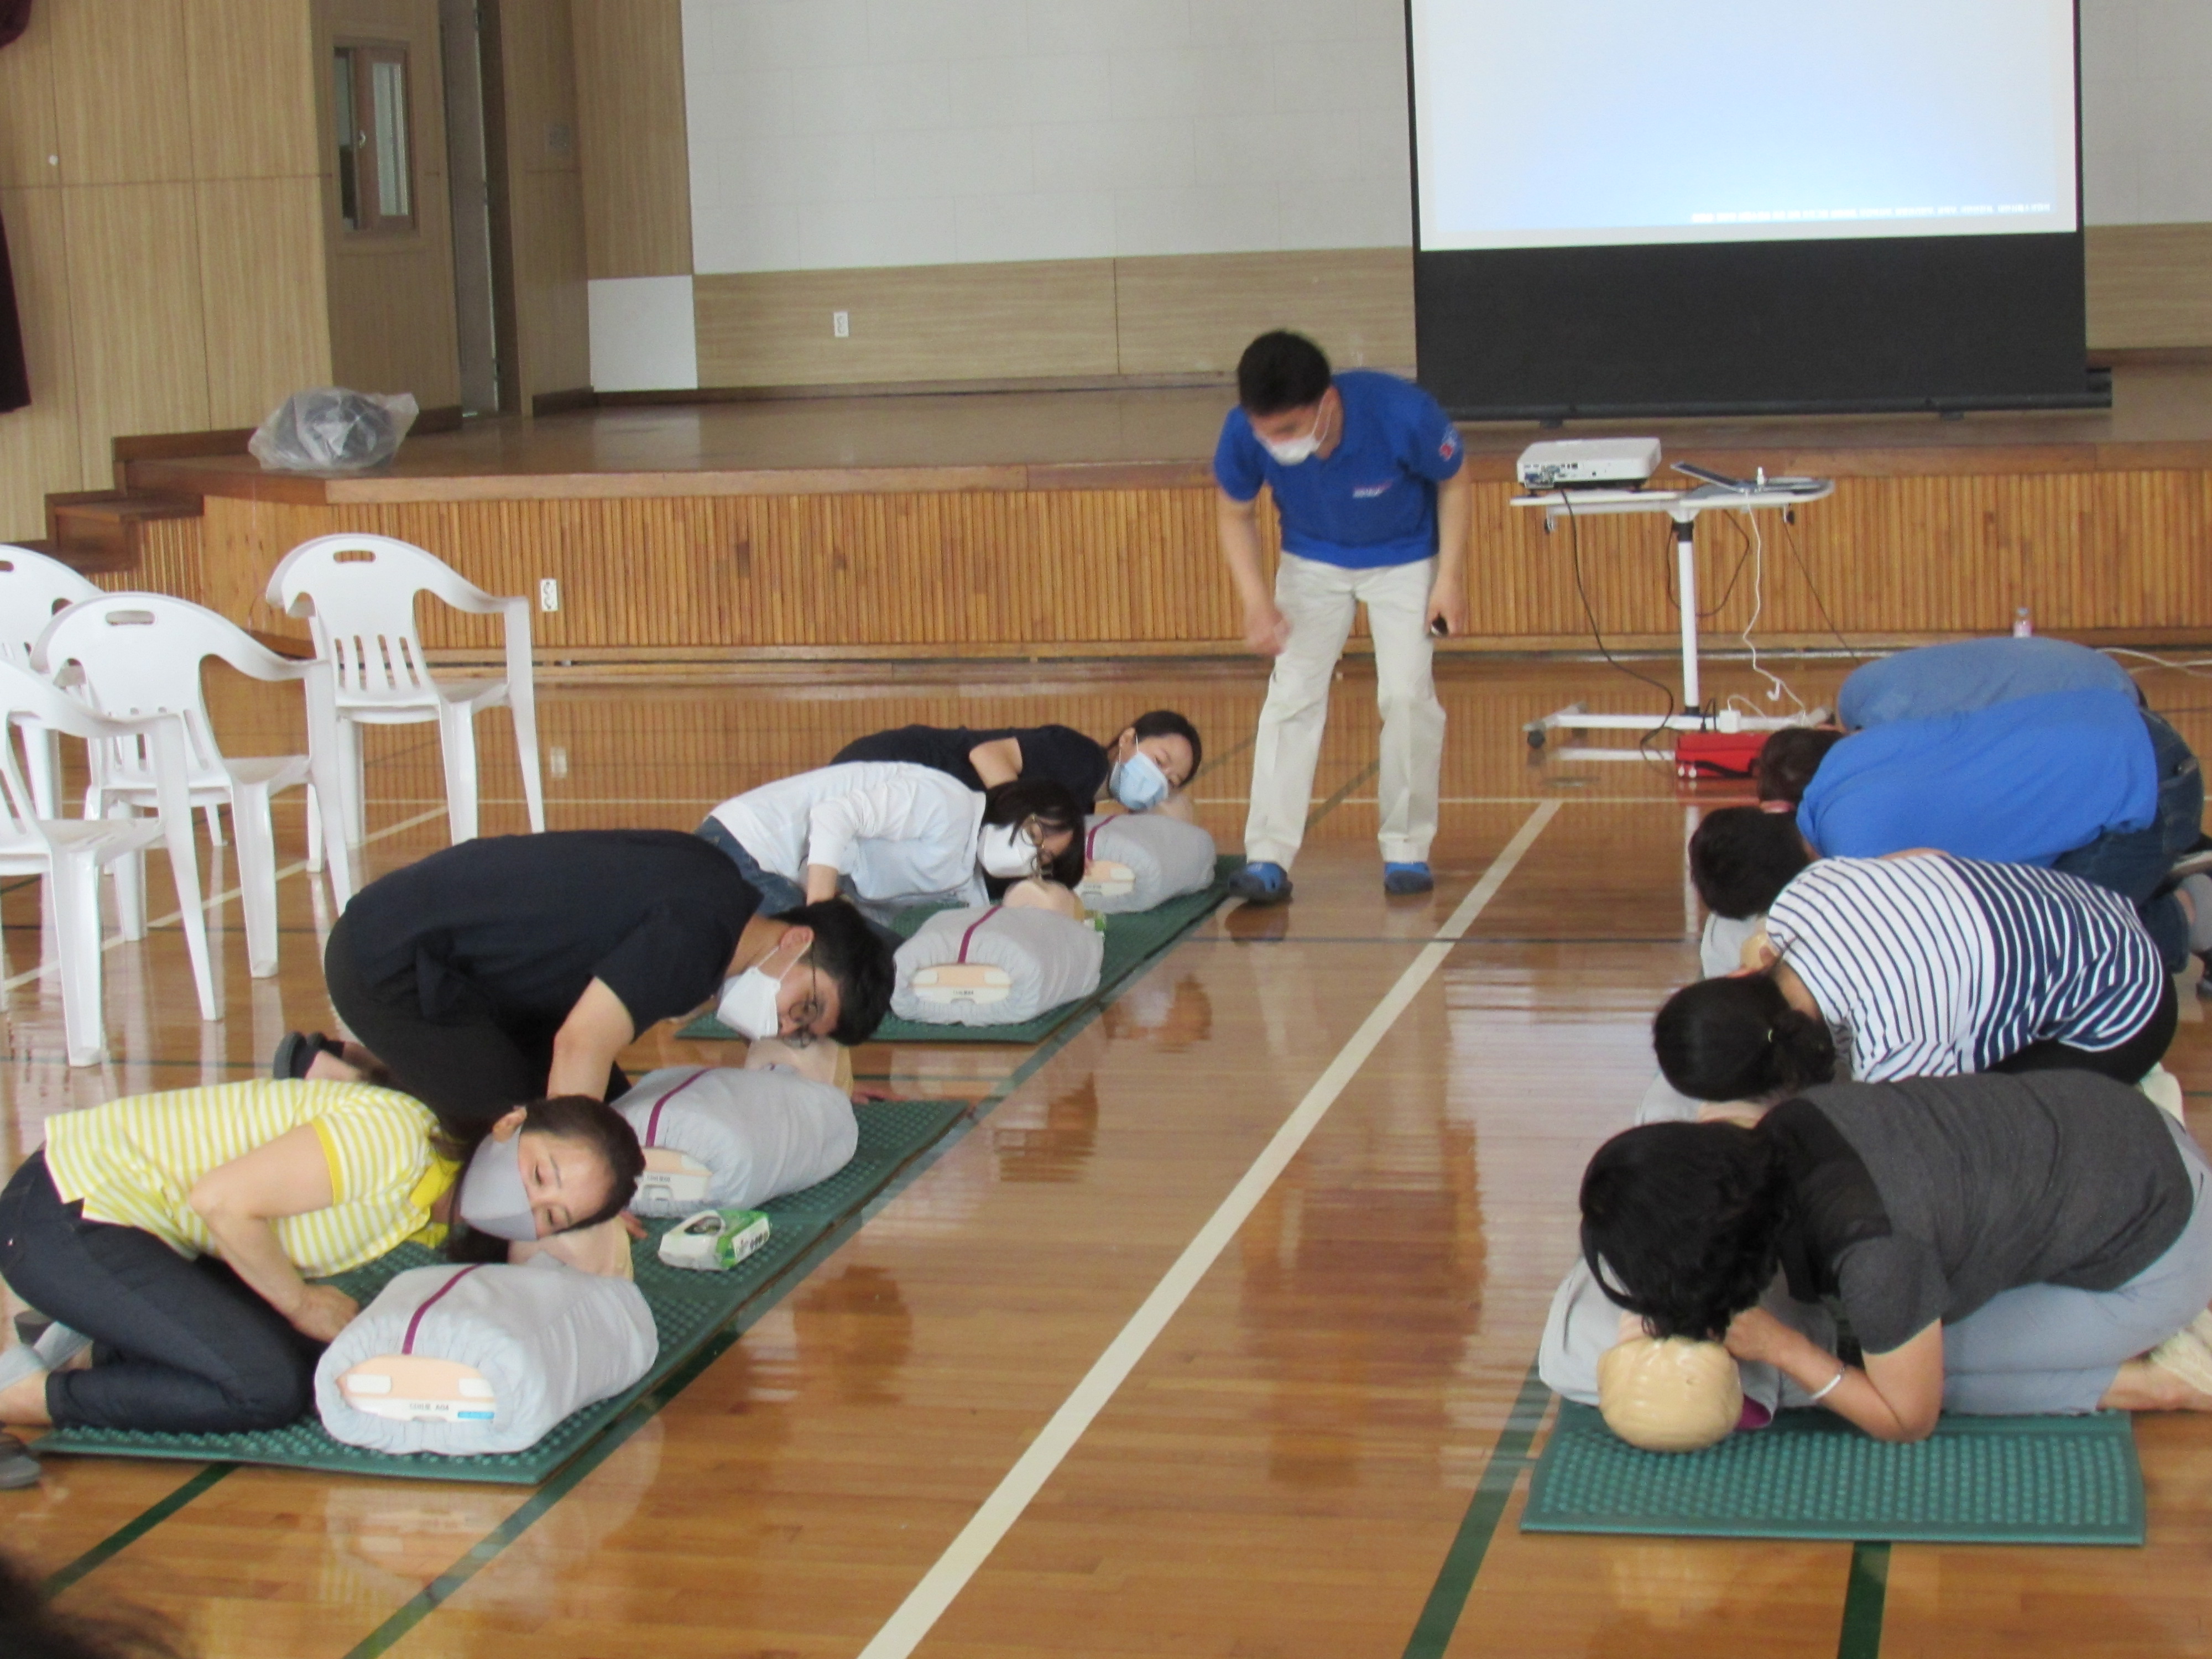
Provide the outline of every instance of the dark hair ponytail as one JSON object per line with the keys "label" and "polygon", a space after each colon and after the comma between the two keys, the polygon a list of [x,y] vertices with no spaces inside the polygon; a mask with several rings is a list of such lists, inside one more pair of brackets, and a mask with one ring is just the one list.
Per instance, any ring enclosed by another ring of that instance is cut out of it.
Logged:
{"label": "dark hair ponytail", "polygon": [[1712,1102],[1758,1099],[1833,1079],[1838,1052],[1825,1021],[1792,1008],[1770,973],[1706,979],[1680,988],[1662,1005],[1653,1022],[1653,1042],[1660,1068],[1672,1087],[1693,1098]]}

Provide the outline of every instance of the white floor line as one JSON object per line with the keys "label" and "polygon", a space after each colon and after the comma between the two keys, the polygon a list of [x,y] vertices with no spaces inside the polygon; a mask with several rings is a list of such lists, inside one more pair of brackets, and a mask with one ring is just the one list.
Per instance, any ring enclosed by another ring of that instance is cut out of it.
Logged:
{"label": "white floor line", "polygon": [[[441,803],[438,807],[400,821],[367,836],[364,845],[406,830],[444,815],[446,809]],[[11,991],[39,979],[47,965],[42,961],[40,965],[0,981],[0,992]],[[203,900],[203,915],[212,915],[220,906],[241,896],[242,888],[234,887]],[[147,922],[148,932],[179,923],[183,914],[179,908]],[[276,874],[278,883],[307,869],[303,860],[280,866]],[[105,936],[101,951],[111,951],[127,941],[118,933]],[[155,856],[163,855],[163,849],[158,843],[149,851]]]}
{"label": "white floor line", "polygon": [[971,1579],[1118,1389],[1400,1017],[1502,886],[1564,803],[1541,801],[1429,945],[1421,951],[1310,1089],[1246,1172],[965,1527],[869,1643],[859,1659],[907,1659]]}

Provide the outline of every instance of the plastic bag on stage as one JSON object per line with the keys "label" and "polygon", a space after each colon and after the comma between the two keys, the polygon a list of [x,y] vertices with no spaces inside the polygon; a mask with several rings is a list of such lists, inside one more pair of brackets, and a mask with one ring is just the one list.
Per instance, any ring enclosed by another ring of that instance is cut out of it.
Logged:
{"label": "plastic bag on stage", "polygon": [[386,396],[324,386],[295,393],[266,417],[248,442],[249,453],[268,470],[358,471],[390,462],[416,417],[419,407],[411,393]]}

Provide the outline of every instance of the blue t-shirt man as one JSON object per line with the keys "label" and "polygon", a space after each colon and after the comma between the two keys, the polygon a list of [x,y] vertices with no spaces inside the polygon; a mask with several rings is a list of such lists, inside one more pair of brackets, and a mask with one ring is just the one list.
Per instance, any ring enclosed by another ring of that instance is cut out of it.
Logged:
{"label": "blue t-shirt man", "polygon": [[1849,730],[1861,730],[1898,720],[1975,711],[2023,697],[2063,690],[2107,689],[2133,696],[2136,690],[2129,673],[2105,653],[2069,641],[2037,636],[1996,636],[1908,649],[1861,666],[1845,679],[1838,697],[1838,720]]}
{"label": "blue t-shirt man", "polygon": [[1874,857],[1915,848],[1933,848],[1969,859],[2046,866],[2108,833],[2124,836],[2149,827],[2159,812],[2160,773],[2150,729],[2131,693],[2105,687],[2018,697],[1983,709],[1883,723],[1843,739],[1823,757],[1798,809],[1799,830],[1822,856]]}
{"label": "blue t-shirt man", "polygon": [[1465,461],[1462,441],[1450,418],[1425,391],[1394,375],[1369,369],[1336,372],[1331,381],[1342,404],[1342,438],[1333,451],[1290,465],[1278,462],[1254,433],[1249,417],[1241,407],[1227,413],[1214,456],[1213,472],[1221,491],[1240,503],[1255,499],[1263,484],[1272,489],[1281,523],[1284,551],[1346,568],[1374,568],[1424,561],[1437,553],[1437,484],[1456,475]]}

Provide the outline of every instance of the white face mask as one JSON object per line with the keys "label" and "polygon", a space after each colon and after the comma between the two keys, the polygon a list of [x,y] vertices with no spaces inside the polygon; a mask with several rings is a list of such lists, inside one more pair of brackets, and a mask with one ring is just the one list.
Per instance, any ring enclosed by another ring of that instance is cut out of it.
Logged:
{"label": "white face mask", "polygon": [[717,1018],[750,1042],[779,1036],[781,1024],[780,1004],[781,981],[756,966],[726,981],[717,1005]]}
{"label": "white face mask", "polygon": [[1172,789],[1163,770],[1147,752],[1137,748],[1127,759],[1115,763],[1109,776],[1109,789],[1115,799],[1133,812],[1145,812],[1158,806],[1167,799]]}
{"label": "white face mask", "polygon": [[1299,465],[1316,453],[1321,446],[1326,419],[1326,410],[1324,407],[1317,410],[1312,429],[1302,437],[1285,441],[1276,441],[1261,437],[1260,441],[1272,459],[1283,466]]}
{"label": "white face mask", "polygon": [[979,831],[978,860],[986,874],[1000,879],[1017,880],[1038,873],[1040,861],[1040,848],[1027,836],[1022,825],[986,825]]}
{"label": "white face mask", "polygon": [[459,1215],[471,1229],[512,1242],[532,1242],[540,1235],[520,1169],[520,1131],[502,1139],[487,1138],[477,1149],[461,1181],[457,1206]]}

